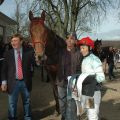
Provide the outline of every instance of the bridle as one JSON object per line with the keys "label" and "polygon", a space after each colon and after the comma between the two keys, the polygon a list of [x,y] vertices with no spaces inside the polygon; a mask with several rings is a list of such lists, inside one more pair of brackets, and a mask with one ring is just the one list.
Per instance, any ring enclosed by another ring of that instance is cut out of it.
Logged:
{"label": "bridle", "polygon": [[46,46],[47,41],[43,42],[42,41],[38,42],[36,42],[32,41],[32,42],[34,49],[36,44],[41,44],[43,47],[44,49]]}
{"label": "bridle", "polygon": [[[45,42],[41,40],[42,41],[36,40],[36,42],[33,38],[32,34],[31,34],[32,42],[34,50],[35,52],[36,50],[35,51],[36,45],[40,45],[39,44],[43,47],[43,55],[45,55],[45,50],[47,42],[47,40],[45,40]],[[31,23],[30,28],[31,28],[32,24],[38,24],[44,25],[44,20],[37,20],[37,18],[34,18]],[[31,32],[31,31],[30,29],[30,34]],[[47,34],[46,32],[45,34]],[[33,22],[34,22],[35,23],[33,23]]]}

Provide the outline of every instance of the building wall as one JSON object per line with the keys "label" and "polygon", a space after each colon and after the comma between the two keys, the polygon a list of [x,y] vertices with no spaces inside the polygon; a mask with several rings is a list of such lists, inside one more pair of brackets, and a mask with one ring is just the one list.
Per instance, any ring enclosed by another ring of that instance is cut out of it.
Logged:
{"label": "building wall", "polygon": [[0,41],[5,42],[5,44],[7,40],[6,27],[7,26],[4,26],[0,25]]}
{"label": "building wall", "polygon": [[2,13],[0,13],[0,38],[2,39],[3,38],[2,42],[3,41],[5,43],[6,43],[9,41],[7,40],[8,36],[10,36],[10,31],[9,33],[10,27],[11,26],[15,25],[14,26],[17,24],[13,23],[13,20]]}
{"label": "building wall", "polygon": [[102,46],[112,46],[116,48],[120,48],[120,39],[119,41],[113,40],[109,41],[111,40],[107,41],[104,41],[103,39],[102,44]]}

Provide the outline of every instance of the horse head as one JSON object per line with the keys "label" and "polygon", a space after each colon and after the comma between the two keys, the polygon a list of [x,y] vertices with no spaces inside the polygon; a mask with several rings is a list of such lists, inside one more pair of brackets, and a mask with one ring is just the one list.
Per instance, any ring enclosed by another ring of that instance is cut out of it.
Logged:
{"label": "horse head", "polygon": [[98,38],[94,43],[94,47],[93,52],[96,56],[100,57],[101,52],[102,40],[98,40]]}
{"label": "horse head", "polygon": [[94,43],[95,47],[101,47],[102,43],[102,40],[98,40],[98,38]]}
{"label": "horse head", "polygon": [[35,49],[36,56],[38,57],[42,57],[44,55],[44,51],[46,50],[44,50],[46,45],[47,39],[47,32],[44,24],[45,18],[45,11],[42,12],[41,17],[34,17],[32,11],[29,12],[30,26],[30,33],[34,49]]}

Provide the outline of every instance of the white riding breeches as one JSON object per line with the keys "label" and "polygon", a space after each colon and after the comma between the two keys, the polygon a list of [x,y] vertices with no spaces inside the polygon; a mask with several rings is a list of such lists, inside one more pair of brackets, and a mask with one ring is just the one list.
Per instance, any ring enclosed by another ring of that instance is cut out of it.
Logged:
{"label": "white riding breeches", "polygon": [[[92,108],[86,108],[87,112],[87,114],[88,120],[99,120],[99,110],[101,99],[101,92],[99,91],[95,91],[93,98],[94,98],[94,108],[90,109]],[[82,95],[82,99],[84,99],[84,97],[86,96]]]}

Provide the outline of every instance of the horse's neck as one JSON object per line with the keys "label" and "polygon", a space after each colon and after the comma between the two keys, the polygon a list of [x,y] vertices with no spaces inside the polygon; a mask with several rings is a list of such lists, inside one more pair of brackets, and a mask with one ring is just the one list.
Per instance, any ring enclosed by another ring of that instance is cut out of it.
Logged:
{"label": "horse's neck", "polygon": [[53,41],[53,45],[52,46],[50,42],[50,44],[48,43],[45,49],[46,56],[47,54],[48,56],[57,54],[58,50],[58,49],[55,43]]}
{"label": "horse's neck", "polygon": [[48,60],[52,61],[56,63],[58,62],[59,54],[60,51],[64,48],[65,48],[66,44],[64,40],[54,33],[53,31],[49,30],[48,29],[47,42],[46,46],[45,51],[46,56],[47,54]]}
{"label": "horse's neck", "polygon": [[58,54],[59,56],[58,47],[57,49],[56,45],[52,46],[51,47],[48,43],[45,49],[45,54],[47,57],[46,64],[53,65],[58,63]]}

